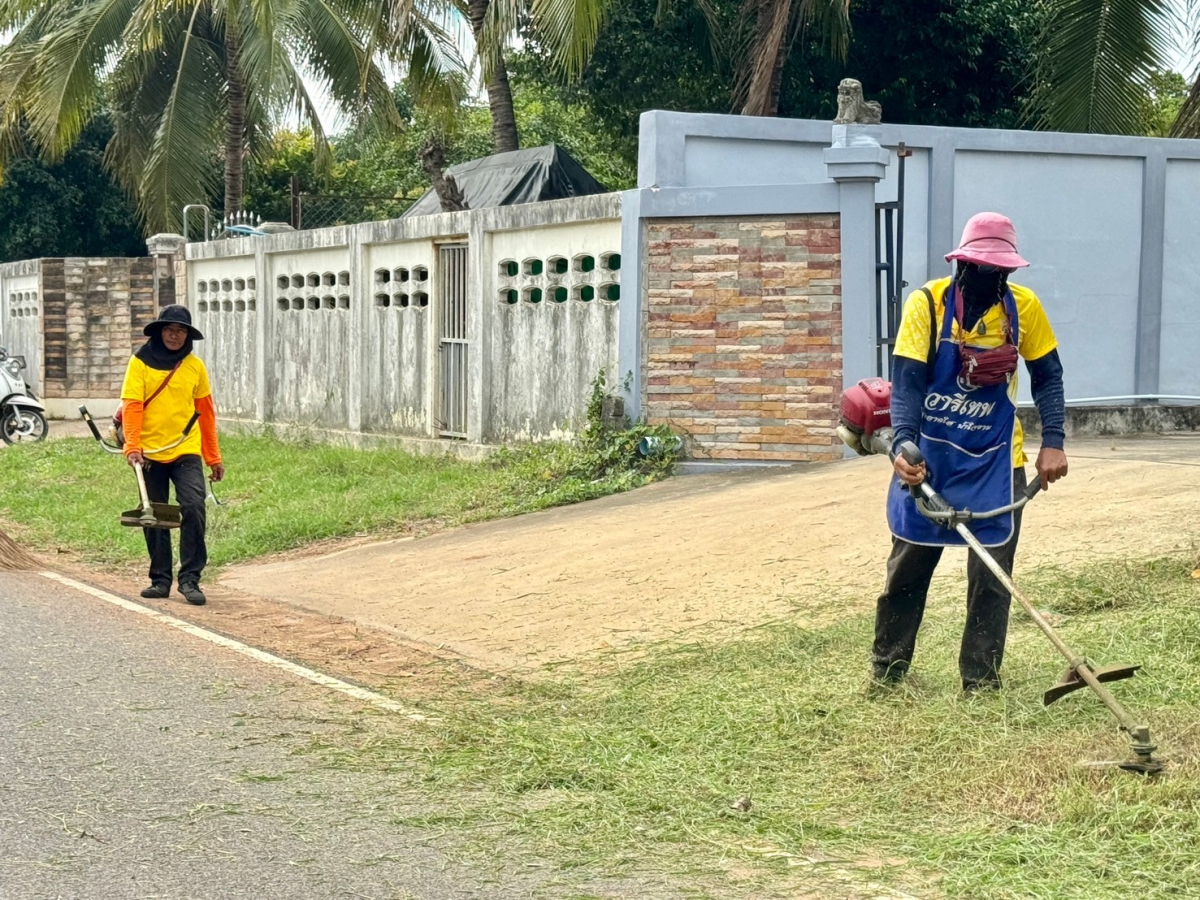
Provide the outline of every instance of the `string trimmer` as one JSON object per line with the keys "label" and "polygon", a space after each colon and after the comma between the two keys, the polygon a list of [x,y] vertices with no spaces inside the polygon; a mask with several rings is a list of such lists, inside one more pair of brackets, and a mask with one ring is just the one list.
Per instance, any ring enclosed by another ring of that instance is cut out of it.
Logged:
{"label": "string trimmer", "polygon": [[[919,485],[911,487],[918,511],[927,518],[958,533],[967,545],[1011,594],[1069,664],[1060,679],[1042,695],[1046,706],[1083,687],[1090,688],[1118,720],[1121,730],[1128,734],[1135,758],[1115,763],[1121,769],[1146,774],[1161,772],[1164,764],[1153,756],[1155,749],[1148,726],[1139,724],[1102,684],[1132,677],[1141,666],[1117,665],[1097,667],[1071,649],[1017,587],[1009,576],[966,526],[968,522],[995,517],[1021,509],[1036,496],[1040,488],[1039,478],[1012,504],[984,512],[954,509],[930,486],[928,478]],[[890,383],[877,378],[862,381],[844,393],[841,400],[841,424],[837,431],[844,443],[860,455],[885,455],[894,459],[892,445],[894,436],[890,420]],[[897,450],[910,465],[919,466],[926,461],[915,443],[906,440]]]}
{"label": "string trimmer", "polygon": [[[141,466],[134,466],[139,491],[140,507],[120,513],[120,525],[153,529],[168,529],[179,528],[182,523],[181,508],[176,505],[149,501],[144,473]],[[112,454],[123,455],[122,443],[105,441],[86,406],[80,406],[79,411],[101,448]],[[161,454],[180,446],[186,439],[200,416],[198,412],[192,415],[180,438],[164,447],[144,450],[146,456]]]}

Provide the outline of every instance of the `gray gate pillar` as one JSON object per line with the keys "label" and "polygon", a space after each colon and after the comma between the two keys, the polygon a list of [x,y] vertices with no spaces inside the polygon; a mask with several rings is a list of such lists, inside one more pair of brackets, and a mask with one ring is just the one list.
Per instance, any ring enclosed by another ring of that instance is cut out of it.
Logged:
{"label": "gray gate pillar", "polygon": [[878,127],[862,125],[833,125],[833,145],[823,153],[829,178],[839,185],[841,263],[842,363],[844,389],[854,385],[857,381],[874,375],[878,349],[875,308],[876,261],[875,244],[876,210],[876,184],[884,178],[891,154],[878,143]]}
{"label": "gray gate pillar", "polygon": [[873,126],[835,125],[833,130],[834,144],[823,152],[829,178],[839,185],[842,291],[842,330],[843,382],[846,387],[874,374],[878,343],[875,311],[876,257],[875,246],[876,184],[883,179],[890,160],[890,152],[881,146],[876,139],[878,129]]}
{"label": "gray gate pillar", "polygon": [[174,304],[189,305],[186,290],[186,267],[180,265],[183,250],[187,242],[183,236],[171,233],[159,233],[147,239],[148,254],[154,259],[154,279],[155,313],[165,306]]}

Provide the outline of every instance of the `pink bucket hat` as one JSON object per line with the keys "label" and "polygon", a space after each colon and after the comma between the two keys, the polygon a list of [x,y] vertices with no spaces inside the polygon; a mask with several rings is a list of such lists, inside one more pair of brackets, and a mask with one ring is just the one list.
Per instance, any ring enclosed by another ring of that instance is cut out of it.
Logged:
{"label": "pink bucket hat", "polygon": [[945,256],[947,262],[956,260],[1007,269],[1025,268],[1030,264],[1018,254],[1016,231],[1012,221],[1004,215],[993,212],[983,212],[972,216],[965,225],[959,247]]}

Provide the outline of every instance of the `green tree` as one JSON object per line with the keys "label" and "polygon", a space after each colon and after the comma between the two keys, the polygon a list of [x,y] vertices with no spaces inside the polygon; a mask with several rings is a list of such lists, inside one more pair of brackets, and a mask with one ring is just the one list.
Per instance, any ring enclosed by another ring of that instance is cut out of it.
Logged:
{"label": "green tree", "polygon": [[46,164],[31,155],[20,155],[12,160],[0,192],[0,262],[39,257],[83,256],[143,256],[147,252],[135,206],[103,167],[103,151],[113,131],[106,116],[98,116],[84,130],[76,144],[58,164]]}
{"label": "green tree", "polygon": [[[856,0],[850,7],[851,38],[843,61],[824,52],[819,35],[800,36],[780,76],[780,115],[797,118],[833,119],[836,109],[836,86],[844,76],[862,80],[868,97],[882,101],[885,122],[971,127],[1018,127],[1032,83],[1027,74],[1040,20],[1037,8],[1023,0],[915,0],[902,4],[881,0]],[[547,64],[513,67],[519,78],[535,80],[571,104],[581,106],[596,117],[596,129],[628,166],[635,169],[639,115],[649,109],[726,113],[738,108],[730,90],[736,79],[736,62],[711,41],[711,23],[734,22],[742,6],[735,0],[715,0],[706,14],[692,4],[676,4],[655,20],[658,0],[616,0],[594,53],[577,82],[568,83],[549,74]],[[531,53],[546,54],[530,35]]]}
{"label": "green tree", "polygon": [[862,80],[868,98],[881,101],[885,122],[963,127],[1016,128],[1025,116],[1033,84],[1029,76],[1029,62],[1043,18],[1036,5],[1023,0],[911,0],[903,5],[885,0],[856,0],[852,8],[852,38],[844,61],[809,51],[793,54],[784,73],[781,112],[789,117],[832,119],[836,111],[836,85],[844,77]]}
{"label": "green tree", "polygon": [[242,207],[245,161],[265,152],[275,124],[287,115],[299,115],[312,131],[318,165],[328,162],[327,142],[303,75],[320,85],[340,109],[387,129],[399,127],[380,64],[403,65],[417,95],[427,102],[457,98],[461,94],[463,69],[453,41],[421,3],[393,0],[191,0],[169,5],[149,0],[0,0],[0,32],[13,32],[12,40],[0,50],[0,170],[15,148],[15,131],[27,117],[31,139],[48,159],[61,159],[106,97],[113,113],[114,131],[106,159],[119,180],[137,196],[141,212],[151,229],[179,228],[182,204],[214,194],[220,176],[226,213]]}
{"label": "green tree", "polygon": [[[486,156],[492,152],[492,123],[490,106],[463,105],[450,120],[415,108],[402,85],[395,89],[395,103],[405,126],[399,134],[383,135],[369,129],[354,129],[332,139],[332,163],[323,171],[315,170],[312,137],[307,133],[280,132],[272,143],[270,153],[250,166],[247,182],[248,208],[266,218],[287,218],[291,175],[298,175],[303,190],[324,192],[345,197],[394,197],[411,204],[429,188],[429,181],[417,155],[431,134],[441,135],[446,145],[448,166]],[[531,147],[555,142],[577,159],[592,175],[614,191],[636,186],[636,147],[626,147],[620,138],[611,134],[583,99],[565,100],[560,89],[529,78],[537,68],[538,60],[520,52],[512,57],[514,120]],[[378,211],[392,216],[392,205]]]}
{"label": "green tree", "polygon": [[1148,94],[1143,98],[1141,111],[1142,133],[1148,136],[1165,137],[1170,135],[1188,96],[1188,85],[1181,74],[1173,72],[1156,72],[1151,74],[1148,80]]}

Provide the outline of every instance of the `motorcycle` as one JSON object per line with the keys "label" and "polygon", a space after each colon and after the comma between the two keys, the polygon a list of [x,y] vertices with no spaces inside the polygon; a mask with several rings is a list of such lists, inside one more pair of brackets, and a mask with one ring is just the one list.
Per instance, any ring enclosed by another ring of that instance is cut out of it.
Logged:
{"label": "motorcycle", "polygon": [[22,374],[27,365],[24,356],[9,356],[5,348],[0,347],[0,438],[7,444],[38,442],[45,439],[49,428],[44,413],[45,407],[33,393]]}

